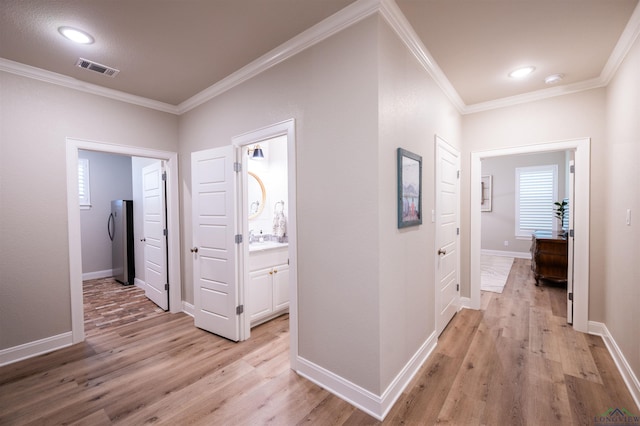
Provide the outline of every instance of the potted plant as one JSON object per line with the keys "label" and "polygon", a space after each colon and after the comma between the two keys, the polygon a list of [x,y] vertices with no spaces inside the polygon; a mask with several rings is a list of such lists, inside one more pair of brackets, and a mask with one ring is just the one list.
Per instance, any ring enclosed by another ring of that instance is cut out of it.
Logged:
{"label": "potted plant", "polygon": [[561,235],[565,233],[565,232],[562,228],[565,219],[568,214],[568,203],[565,199],[560,202],[554,202],[554,214],[556,218],[560,221],[560,230],[557,232]]}

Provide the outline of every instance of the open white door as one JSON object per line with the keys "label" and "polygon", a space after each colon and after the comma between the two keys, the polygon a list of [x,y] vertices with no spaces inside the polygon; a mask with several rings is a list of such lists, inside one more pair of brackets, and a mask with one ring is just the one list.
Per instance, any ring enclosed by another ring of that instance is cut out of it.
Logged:
{"label": "open white door", "polygon": [[159,161],[142,169],[143,197],[144,245],[145,291],[146,296],[165,311],[169,309],[167,262],[166,210],[165,205],[165,183],[163,179],[163,162]]}
{"label": "open white door", "polygon": [[459,245],[459,179],[460,161],[458,151],[453,148],[440,138],[436,137],[435,167],[436,175],[435,193],[436,197],[435,210],[436,232],[436,324],[438,336],[442,332],[459,308],[459,266],[460,262]]}
{"label": "open white door", "polygon": [[567,290],[567,323],[573,324],[573,290],[574,268],[574,239],[573,235],[574,231],[574,213],[575,209],[574,205],[575,199],[574,195],[575,177],[575,163],[572,159],[570,162],[569,185],[569,192],[568,196],[569,200],[569,220],[568,225],[569,233],[567,237],[568,251]]}
{"label": "open white door", "polygon": [[195,326],[234,341],[239,341],[239,315],[237,267],[236,223],[237,219],[236,208],[237,204],[236,195],[235,148],[230,146],[192,153],[191,169],[192,179],[192,207],[193,247],[194,311]]}

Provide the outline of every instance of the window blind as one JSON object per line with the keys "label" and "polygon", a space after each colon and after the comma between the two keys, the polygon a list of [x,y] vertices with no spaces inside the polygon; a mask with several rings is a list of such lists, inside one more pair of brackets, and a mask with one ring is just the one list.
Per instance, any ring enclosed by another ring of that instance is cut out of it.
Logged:
{"label": "window blind", "polygon": [[83,207],[90,207],[90,194],[89,171],[89,159],[80,158],[78,161],[78,190],[80,206]]}
{"label": "window blind", "polygon": [[553,204],[557,198],[557,165],[516,168],[516,236],[523,237],[529,237],[535,230],[550,231],[555,229]]}

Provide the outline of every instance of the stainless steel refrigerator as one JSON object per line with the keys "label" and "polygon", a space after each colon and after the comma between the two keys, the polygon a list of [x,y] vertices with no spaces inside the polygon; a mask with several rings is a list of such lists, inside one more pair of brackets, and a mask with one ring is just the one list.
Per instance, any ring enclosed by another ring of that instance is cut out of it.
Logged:
{"label": "stainless steel refrigerator", "polygon": [[111,203],[111,211],[108,221],[108,233],[112,243],[112,266],[114,278],[119,282],[125,285],[133,285],[135,277],[133,231],[133,208],[131,200],[113,200]]}

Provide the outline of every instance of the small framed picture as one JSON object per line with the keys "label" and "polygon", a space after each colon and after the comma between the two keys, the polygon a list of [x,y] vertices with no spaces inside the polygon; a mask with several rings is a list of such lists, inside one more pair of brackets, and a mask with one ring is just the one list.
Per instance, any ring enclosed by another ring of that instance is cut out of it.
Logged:
{"label": "small framed picture", "polygon": [[397,154],[398,194],[398,228],[414,226],[422,224],[422,190],[421,186],[422,180],[422,157],[398,147]]}
{"label": "small framed picture", "polygon": [[492,175],[485,175],[481,177],[481,212],[492,212]]}

